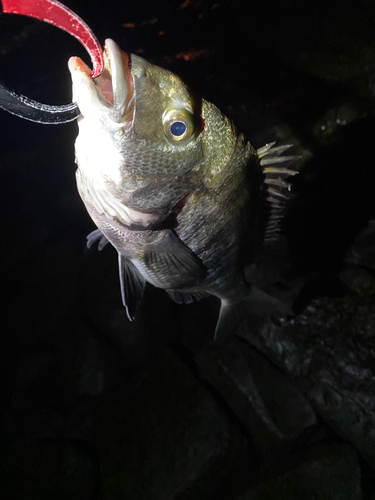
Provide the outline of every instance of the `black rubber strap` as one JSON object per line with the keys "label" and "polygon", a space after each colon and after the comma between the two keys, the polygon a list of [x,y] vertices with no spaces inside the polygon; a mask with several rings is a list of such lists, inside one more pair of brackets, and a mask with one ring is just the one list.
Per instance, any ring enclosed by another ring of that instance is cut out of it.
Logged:
{"label": "black rubber strap", "polygon": [[45,124],[61,124],[73,121],[81,114],[77,104],[57,105],[49,105],[40,103],[20,94],[20,95],[8,89],[0,82],[0,108],[19,117],[35,122]]}

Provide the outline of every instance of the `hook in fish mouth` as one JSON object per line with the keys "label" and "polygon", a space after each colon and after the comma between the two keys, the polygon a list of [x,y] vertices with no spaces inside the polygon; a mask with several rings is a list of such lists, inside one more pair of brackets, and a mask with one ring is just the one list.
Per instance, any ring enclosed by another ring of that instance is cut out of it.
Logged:
{"label": "hook in fish mouth", "polygon": [[68,65],[72,76],[73,84],[73,98],[77,103],[81,110],[83,117],[89,116],[94,111],[104,112],[109,116],[112,121],[119,123],[132,122],[134,111],[134,87],[133,78],[130,71],[130,58],[127,53],[123,52],[113,40],[108,39],[105,41],[104,56],[104,71],[100,76],[92,80],[90,77],[91,71],[89,67],[78,57],[73,57],[69,59]]}

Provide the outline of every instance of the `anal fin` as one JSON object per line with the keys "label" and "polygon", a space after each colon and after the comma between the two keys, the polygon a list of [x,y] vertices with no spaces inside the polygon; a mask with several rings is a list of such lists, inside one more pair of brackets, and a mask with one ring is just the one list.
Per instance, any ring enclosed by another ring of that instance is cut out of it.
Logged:
{"label": "anal fin", "polygon": [[184,293],[172,290],[166,290],[170,298],[175,302],[179,304],[189,304],[195,301],[201,300],[201,299],[210,295],[210,294],[204,292]]}

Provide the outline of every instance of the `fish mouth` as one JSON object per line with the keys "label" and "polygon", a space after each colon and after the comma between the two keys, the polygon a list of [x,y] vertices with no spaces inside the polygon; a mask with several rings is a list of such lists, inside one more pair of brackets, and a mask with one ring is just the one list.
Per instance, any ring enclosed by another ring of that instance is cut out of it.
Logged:
{"label": "fish mouth", "polygon": [[130,58],[128,54],[121,50],[115,42],[110,39],[106,39],[103,53],[104,59],[104,69],[102,74],[98,77],[94,79],[90,78],[91,70],[79,57],[70,57],[68,64],[71,73],[73,82],[73,99],[79,106],[83,117],[90,116],[95,111],[99,114],[104,112],[113,121],[117,123],[122,123],[126,122],[131,126],[133,121],[135,96],[134,89],[134,82],[130,70]]}

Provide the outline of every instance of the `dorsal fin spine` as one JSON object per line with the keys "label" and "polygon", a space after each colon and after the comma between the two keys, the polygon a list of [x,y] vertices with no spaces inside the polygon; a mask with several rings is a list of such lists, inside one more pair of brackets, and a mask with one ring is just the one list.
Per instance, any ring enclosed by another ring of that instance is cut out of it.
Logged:
{"label": "dorsal fin spine", "polygon": [[284,191],[290,191],[292,186],[290,182],[285,181],[286,178],[298,174],[298,171],[288,168],[289,164],[300,158],[299,156],[280,156],[287,150],[294,145],[288,144],[279,146],[275,146],[276,142],[271,142],[256,151],[260,161],[260,165],[263,167],[265,200],[268,202],[268,211],[267,220],[264,232],[264,244],[275,242],[282,229],[282,221],[284,214],[286,202],[290,197]]}

